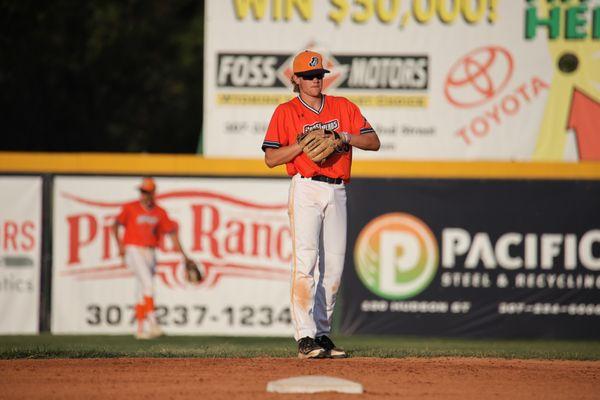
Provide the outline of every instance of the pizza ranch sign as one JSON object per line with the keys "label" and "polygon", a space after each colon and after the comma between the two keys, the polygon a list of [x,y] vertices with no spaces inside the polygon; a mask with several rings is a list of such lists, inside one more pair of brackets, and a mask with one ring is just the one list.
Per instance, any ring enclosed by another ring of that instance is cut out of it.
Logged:
{"label": "pizza ranch sign", "polygon": [[[207,278],[200,286],[215,286],[222,278],[240,278],[278,280],[288,280],[291,255],[291,236],[286,211],[288,205],[265,203],[248,199],[222,189],[163,189],[160,184],[156,199],[178,226],[179,237],[188,256],[202,264],[206,270]],[[107,201],[91,193],[82,193],[75,190],[63,190],[56,194],[65,212],[58,224],[61,231],[55,238],[65,237],[61,254],[59,273],[64,276],[70,276],[78,280],[109,279],[128,277],[133,275],[122,262],[112,230],[115,219],[124,203],[136,200],[135,197],[117,201]],[[163,283],[169,287],[188,285],[185,281],[182,260],[169,238],[163,237],[157,250],[157,275]],[[261,191],[257,189],[255,197],[263,197],[258,195]]]}

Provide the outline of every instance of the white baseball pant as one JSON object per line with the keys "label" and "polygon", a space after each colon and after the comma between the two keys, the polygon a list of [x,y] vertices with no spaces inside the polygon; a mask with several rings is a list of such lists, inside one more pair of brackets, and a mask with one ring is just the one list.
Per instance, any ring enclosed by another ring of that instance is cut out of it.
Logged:
{"label": "white baseball pant", "polygon": [[155,249],[151,247],[147,247],[131,245],[125,245],[125,262],[135,275],[137,284],[136,287],[136,301],[138,302],[143,301],[145,297],[153,297],[154,293],[154,281],[153,279],[156,267],[156,262]]}
{"label": "white baseball pant", "polygon": [[[291,313],[295,331],[294,336],[296,340],[308,336],[313,338],[323,335],[329,335],[331,328],[331,320],[343,270],[346,246],[347,221],[346,192],[344,183],[338,184],[331,184],[304,178],[298,174],[292,178],[289,194],[289,214],[293,248],[291,284]],[[323,239],[324,261],[322,270],[319,270],[319,244],[321,233]]]}

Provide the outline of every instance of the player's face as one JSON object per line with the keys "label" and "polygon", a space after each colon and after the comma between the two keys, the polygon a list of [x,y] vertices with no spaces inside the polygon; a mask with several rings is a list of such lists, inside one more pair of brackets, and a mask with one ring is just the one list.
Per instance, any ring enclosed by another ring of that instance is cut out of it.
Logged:
{"label": "player's face", "polygon": [[148,207],[152,206],[154,203],[154,194],[153,192],[141,191],[140,192],[141,197],[140,200],[142,203],[143,204]]}
{"label": "player's face", "polygon": [[298,84],[300,92],[308,95],[312,97],[316,97],[320,96],[322,90],[323,80],[324,74],[320,73],[307,76],[296,77],[296,83]]}

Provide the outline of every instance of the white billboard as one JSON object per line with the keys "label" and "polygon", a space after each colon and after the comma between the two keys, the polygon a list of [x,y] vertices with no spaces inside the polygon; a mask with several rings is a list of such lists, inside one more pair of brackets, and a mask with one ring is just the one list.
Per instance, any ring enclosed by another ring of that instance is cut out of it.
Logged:
{"label": "white billboard", "polygon": [[380,152],[355,152],[358,159],[531,161],[600,160],[600,100],[600,1],[576,2],[557,2],[514,0],[340,0],[289,1],[234,0],[236,1],[206,1],[203,150],[207,157],[263,157],[261,146],[267,126],[276,105],[295,96],[289,86],[293,56],[304,49],[313,49],[324,54],[326,68],[332,71],[324,80],[325,93],[349,98],[359,105],[363,113],[379,134],[382,144]]}
{"label": "white billboard", "polygon": [[40,261],[41,247],[42,181],[41,177],[29,177],[1,176],[0,181],[0,334],[30,334],[39,332],[40,276],[41,268]]}
{"label": "white billboard", "polygon": [[[292,331],[289,311],[289,287],[291,251],[287,207],[288,180],[205,178],[157,178],[157,201],[178,224],[180,240],[189,257],[203,264],[207,272],[206,279],[197,286],[185,281],[182,261],[167,237],[157,250],[157,272],[155,278],[155,300],[158,320],[166,334],[268,335],[291,335]],[[54,183],[52,324],[52,333],[132,333],[134,329],[135,282],[131,271],[123,264],[110,228],[124,203],[138,199],[140,178],[126,177],[74,177],[58,176]]]}

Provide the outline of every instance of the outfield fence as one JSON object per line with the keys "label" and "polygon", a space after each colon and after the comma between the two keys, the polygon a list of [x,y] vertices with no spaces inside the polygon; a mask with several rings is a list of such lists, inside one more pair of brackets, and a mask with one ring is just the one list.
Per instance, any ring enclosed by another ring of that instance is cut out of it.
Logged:
{"label": "outfield fence", "polygon": [[[181,240],[189,255],[207,268],[207,279],[198,287],[184,282],[181,261],[168,241],[160,243],[156,282],[158,317],[168,334],[289,336],[291,332],[288,294],[291,233],[287,222],[287,180],[281,168],[269,170],[260,162],[226,161],[180,156],[81,155],[24,155],[20,158],[0,156],[0,210],[0,332],[11,334],[50,332],[58,334],[123,334],[133,330],[134,279],[121,262],[109,229],[122,204],[136,199],[139,176],[154,175],[158,184],[158,200],[178,223]],[[353,181],[348,185],[349,207],[349,235],[341,294],[336,312],[338,330],[346,334],[389,334],[481,337],[598,338],[600,319],[600,214],[597,205],[600,194],[600,166],[595,163],[564,164],[356,162]]]}

